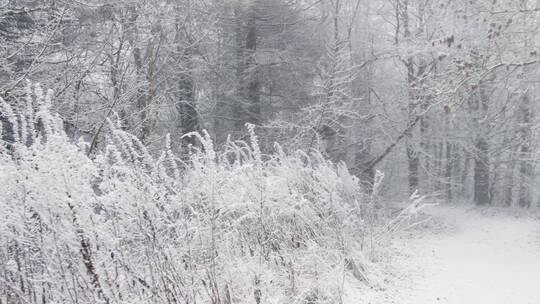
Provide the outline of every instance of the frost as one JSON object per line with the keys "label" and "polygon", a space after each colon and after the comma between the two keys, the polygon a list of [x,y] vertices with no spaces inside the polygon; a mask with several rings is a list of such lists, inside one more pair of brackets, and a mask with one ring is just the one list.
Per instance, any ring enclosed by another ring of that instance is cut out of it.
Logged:
{"label": "frost", "polygon": [[[361,220],[370,204],[362,194],[357,178],[350,174],[344,164],[335,165],[317,152],[308,153],[297,151],[287,155],[276,143],[276,153],[262,155],[253,126],[247,125],[250,142],[228,140],[225,151],[217,151],[208,132],[185,134],[198,138],[201,147],[193,147],[188,160],[175,156],[168,135],[163,152],[155,158],[136,137],[120,129],[119,124],[109,121],[108,144],[92,158],[87,156],[88,145],[81,141],[72,143],[63,132],[62,122],[49,113],[50,93],[45,96],[37,86],[34,91],[40,106],[37,113],[23,113],[22,135],[12,151],[2,150],[0,160],[2,188],[0,238],[4,245],[0,249],[0,294],[9,294],[24,302],[43,298],[49,303],[75,302],[82,303],[210,303],[229,298],[232,303],[252,303],[258,296],[262,303],[336,303],[354,285],[372,285],[371,264],[365,256],[370,247],[360,243],[367,230]],[[1,103],[4,113],[17,128],[16,113],[5,103]]]}

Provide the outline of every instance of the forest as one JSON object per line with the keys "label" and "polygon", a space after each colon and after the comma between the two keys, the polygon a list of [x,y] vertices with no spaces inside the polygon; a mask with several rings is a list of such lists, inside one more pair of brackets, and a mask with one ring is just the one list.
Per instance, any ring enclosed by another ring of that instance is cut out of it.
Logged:
{"label": "forest", "polygon": [[[401,274],[387,265],[409,265],[423,262],[395,257],[407,247],[398,240],[431,233],[456,219],[465,232],[479,225],[489,230],[488,239],[504,238],[510,242],[540,227],[532,218],[540,214],[538,122],[540,87],[540,2],[536,0],[0,0],[0,291],[0,304],[39,303],[201,303],[222,304],[245,303],[378,303],[424,304],[419,300],[389,299]],[[525,244],[516,259],[539,265],[532,253],[538,251],[539,238]],[[447,300],[439,303],[467,304],[466,298]],[[438,244],[433,236],[433,248],[447,249],[455,245]],[[540,299],[524,298],[514,303],[537,303]],[[515,222],[505,217],[509,212],[522,218]],[[508,229],[494,232],[508,221]]]}

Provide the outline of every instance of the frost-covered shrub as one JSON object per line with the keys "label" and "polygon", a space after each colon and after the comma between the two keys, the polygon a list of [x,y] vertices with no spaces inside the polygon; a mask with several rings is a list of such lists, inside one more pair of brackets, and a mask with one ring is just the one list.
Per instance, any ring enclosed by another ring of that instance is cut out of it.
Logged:
{"label": "frost-covered shrub", "polygon": [[185,135],[198,137],[201,149],[192,151],[188,161],[182,160],[171,152],[169,139],[160,157],[153,157],[137,139],[110,122],[107,148],[92,157],[86,156],[86,144],[72,144],[63,132],[60,121],[48,112],[49,98],[37,91],[39,112],[19,115],[2,101],[2,108],[17,135],[16,143],[3,143],[0,155],[0,211],[0,297],[2,303],[337,303],[346,293],[345,282],[369,283],[369,266],[363,255],[365,248],[362,241],[365,229],[364,214],[366,210],[356,178],[342,165],[334,165],[317,153],[285,153],[278,144],[275,153],[266,156],[261,153],[252,127],[248,126],[250,143],[229,141],[224,151],[217,153],[207,132]]}

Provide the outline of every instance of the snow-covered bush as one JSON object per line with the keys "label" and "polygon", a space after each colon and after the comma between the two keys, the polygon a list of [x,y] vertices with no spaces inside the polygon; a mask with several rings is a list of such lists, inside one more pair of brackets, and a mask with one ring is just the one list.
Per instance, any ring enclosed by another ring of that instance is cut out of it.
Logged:
{"label": "snow-covered bush", "polygon": [[50,100],[38,89],[28,109],[34,108],[36,100],[40,107],[35,116],[30,109],[20,114],[1,100],[2,113],[16,135],[16,142],[2,142],[0,154],[0,245],[0,303],[332,303],[339,303],[346,294],[345,282],[370,283],[369,262],[364,259],[365,213],[367,202],[363,201],[357,179],[342,165],[333,165],[317,153],[285,153],[278,144],[273,155],[262,155],[252,126],[248,126],[250,143],[229,141],[224,151],[217,153],[207,132],[185,135],[197,137],[202,145],[191,153],[188,160],[178,158],[171,151],[169,139],[160,157],[153,157],[137,139],[109,121],[108,146],[92,158],[86,155],[86,143],[74,144],[64,134],[61,121],[49,113]]}

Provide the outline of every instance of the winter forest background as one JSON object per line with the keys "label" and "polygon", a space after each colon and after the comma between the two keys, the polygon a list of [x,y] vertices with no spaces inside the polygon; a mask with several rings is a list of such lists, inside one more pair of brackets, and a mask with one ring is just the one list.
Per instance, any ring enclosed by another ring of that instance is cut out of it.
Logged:
{"label": "winter forest background", "polygon": [[[540,201],[537,161],[539,152],[537,128],[540,91],[540,2],[533,0],[111,0],[0,0],[0,191],[0,303],[347,303],[352,282],[379,287],[376,263],[381,262],[388,232],[408,226],[424,195],[441,202],[466,201],[479,205],[537,207]],[[407,201],[413,204],[397,213],[387,203]]]}
{"label": "winter forest background", "polygon": [[[90,144],[89,155],[104,146],[105,119],[118,115],[123,129],[137,136],[152,152],[160,149],[169,133],[174,150],[196,142],[181,139],[182,134],[206,129],[221,147],[229,134],[235,140],[246,135],[245,122],[255,125],[265,152],[277,141],[289,150],[317,148],[334,161],[344,161],[353,173],[371,183],[375,168],[385,172],[393,194],[405,194],[418,188],[429,193],[438,192],[448,198],[471,198],[480,203],[536,205],[538,200],[531,185],[535,185],[537,64],[537,5],[531,1],[368,1],[354,0],[294,1],[170,1],[5,1],[1,7],[2,70],[1,75],[1,95],[7,103],[17,106],[25,94],[27,79],[54,91],[52,110],[60,114],[69,138],[83,137]],[[3,137],[12,137],[6,124]]]}

